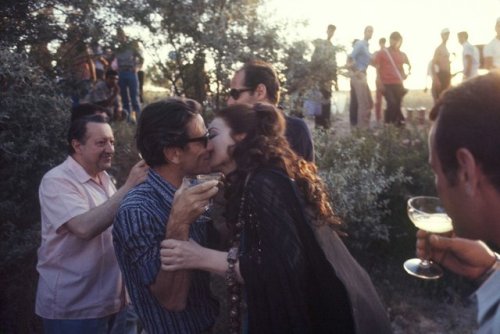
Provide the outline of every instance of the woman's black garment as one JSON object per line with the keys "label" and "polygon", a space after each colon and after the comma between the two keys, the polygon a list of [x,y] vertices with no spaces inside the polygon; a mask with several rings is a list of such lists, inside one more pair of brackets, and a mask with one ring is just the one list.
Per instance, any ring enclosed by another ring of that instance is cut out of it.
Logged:
{"label": "woman's black garment", "polygon": [[[243,212],[244,228],[241,236],[240,253],[240,270],[245,282],[248,311],[249,333],[391,333],[390,326],[384,309],[366,272],[357,264],[335,232],[328,226],[313,226],[309,223],[300,194],[294,182],[279,170],[261,169],[254,172],[245,189],[246,203]],[[323,250],[333,253],[326,256]]]}

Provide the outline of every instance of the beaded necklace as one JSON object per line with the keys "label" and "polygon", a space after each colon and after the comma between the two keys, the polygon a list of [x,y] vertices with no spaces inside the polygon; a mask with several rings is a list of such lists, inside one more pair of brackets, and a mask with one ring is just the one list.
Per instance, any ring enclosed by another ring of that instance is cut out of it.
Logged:
{"label": "beaded necklace", "polygon": [[229,299],[229,334],[239,334],[241,326],[241,308],[242,300],[241,296],[242,288],[240,283],[238,283],[235,268],[238,258],[241,234],[244,226],[243,213],[246,200],[246,186],[250,177],[249,173],[246,178],[242,194],[238,216],[234,231],[234,235],[231,241],[232,246],[228,252],[227,258],[228,266],[225,277]]}

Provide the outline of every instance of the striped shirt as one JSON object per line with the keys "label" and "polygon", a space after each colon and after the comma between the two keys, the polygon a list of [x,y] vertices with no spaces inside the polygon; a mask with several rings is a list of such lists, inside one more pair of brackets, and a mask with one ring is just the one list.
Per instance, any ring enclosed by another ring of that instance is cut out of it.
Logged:
{"label": "striped shirt", "polygon": [[[218,303],[211,295],[209,285],[209,273],[200,271],[193,271],[186,309],[179,312],[170,312],[165,309],[150,292],[149,287],[155,280],[160,268],[160,244],[165,236],[167,222],[176,189],[150,168],[147,180],[130,191],[122,202],[114,222],[113,229],[114,245],[117,259],[133,304],[148,334],[163,333],[199,333],[212,327],[218,312]],[[196,222],[191,225],[189,236],[201,245],[206,245],[206,225],[208,218],[201,216]]]}

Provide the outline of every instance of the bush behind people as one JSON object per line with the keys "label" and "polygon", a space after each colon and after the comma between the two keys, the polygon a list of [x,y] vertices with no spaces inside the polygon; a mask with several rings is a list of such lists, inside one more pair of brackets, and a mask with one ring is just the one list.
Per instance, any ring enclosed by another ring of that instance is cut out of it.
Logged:
{"label": "bush behind people", "polygon": [[0,294],[0,333],[22,333],[35,332],[38,325],[34,315],[34,301],[37,279],[35,267],[36,259],[36,250],[40,242],[40,211],[38,201],[38,188],[42,175],[51,168],[64,160],[66,153],[66,133],[68,125],[70,102],[61,97],[55,84],[43,76],[41,70],[27,61],[27,57],[0,46],[0,252],[2,256],[0,260],[0,284],[2,288]]}

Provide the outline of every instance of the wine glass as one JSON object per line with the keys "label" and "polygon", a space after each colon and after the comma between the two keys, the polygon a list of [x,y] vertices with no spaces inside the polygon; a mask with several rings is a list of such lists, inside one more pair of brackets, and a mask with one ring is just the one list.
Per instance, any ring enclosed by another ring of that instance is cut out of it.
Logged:
{"label": "wine glass", "polygon": [[[410,198],[407,203],[407,211],[410,219],[416,227],[427,232],[440,234],[452,231],[453,228],[451,219],[446,213],[439,198],[427,196],[419,196]],[[409,274],[424,279],[438,279],[443,275],[443,271],[439,265],[428,259],[413,258],[405,261],[404,268]]]}
{"label": "wine glass", "polygon": [[[215,172],[213,173],[205,174],[201,174],[190,176],[185,176],[183,179],[183,183],[187,183],[187,186],[190,187],[209,181],[214,180],[216,180],[220,182],[223,180],[223,174],[219,172]],[[205,211],[209,210],[213,203],[213,199],[210,199]]]}

